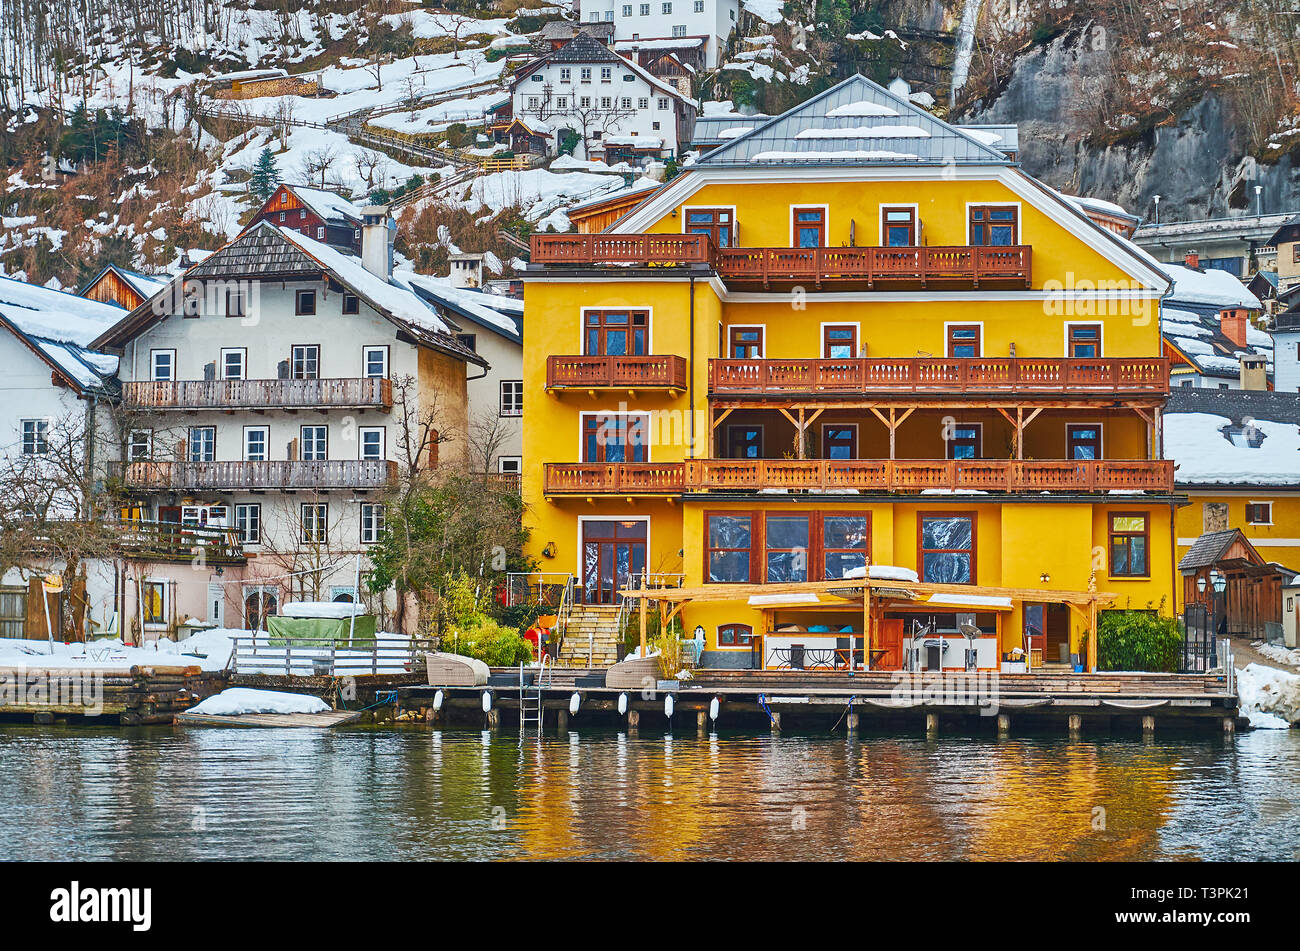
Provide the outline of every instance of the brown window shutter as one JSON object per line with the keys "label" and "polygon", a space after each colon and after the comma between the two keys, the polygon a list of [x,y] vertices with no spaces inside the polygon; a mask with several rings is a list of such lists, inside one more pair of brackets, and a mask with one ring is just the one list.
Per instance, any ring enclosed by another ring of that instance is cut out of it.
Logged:
{"label": "brown window shutter", "polygon": [[287,448],[287,457],[289,461],[296,461],[299,459],[298,450],[299,439],[295,437],[289,441]]}

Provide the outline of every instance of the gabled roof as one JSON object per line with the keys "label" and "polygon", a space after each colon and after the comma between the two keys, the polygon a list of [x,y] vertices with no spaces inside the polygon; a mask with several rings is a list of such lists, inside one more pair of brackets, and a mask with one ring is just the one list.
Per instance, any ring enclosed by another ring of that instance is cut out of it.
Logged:
{"label": "gabled roof", "polygon": [[351,226],[361,226],[364,217],[360,208],[347,199],[333,192],[324,189],[302,185],[283,185],[294,194],[315,214],[323,220],[332,224]]}
{"label": "gabled roof", "polygon": [[34,285],[0,276],[0,324],[11,333],[79,393],[113,394],[116,390],[114,376],[118,362],[116,357],[92,351],[89,347],[91,338],[108,327],[124,314],[121,307]]}
{"label": "gabled roof", "polygon": [[522,344],[523,322],[523,309],[520,301],[477,291],[453,287],[443,279],[435,278],[406,271],[395,271],[394,279],[402,283],[423,300],[436,307],[445,308],[454,319],[465,320],[516,343]]}
{"label": "gabled roof", "polygon": [[1193,309],[1189,306],[1165,303],[1160,306],[1161,332],[1165,343],[1203,375],[1224,378],[1238,378],[1240,370],[1239,355],[1261,356],[1268,361],[1270,371],[1273,355],[1272,338],[1265,332],[1247,325],[1247,347],[1240,347],[1222,332],[1218,309],[1212,306]]}
{"label": "gabled roof", "polygon": [[683,97],[676,87],[656,77],[643,67],[620,55],[609,47],[585,33],[580,33],[563,46],[538,57],[515,72],[509,87],[512,93],[516,92],[523,80],[540,68],[551,63],[612,63],[635,74],[653,88],[665,93],[694,109],[694,102]]}
{"label": "gabled roof", "polygon": [[77,291],[78,296],[83,296],[109,272],[113,273],[144,299],[147,299],[167,284],[170,279],[168,275],[149,275],[126,269],[110,263],[106,265]]}
{"label": "gabled roof", "polygon": [[1198,538],[1179,562],[1177,567],[1181,571],[1190,571],[1214,565],[1239,541],[1245,548],[1251,561],[1261,565],[1266,563],[1240,529],[1233,528],[1204,534]]}
{"label": "gabled roof", "polygon": [[[198,279],[292,279],[311,280],[332,279],[409,335],[413,342],[484,367],[487,362],[456,341],[449,327],[426,302],[402,285],[385,281],[362,266],[360,259],[290,229],[281,229],[264,220],[174,279],[172,283]],[[93,347],[120,346],[163,317],[146,301],[93,341]]]}
{"label": "gabled roof", "polygon": [[938,118],[859,74],[850,78],[710,152],[696,163],[697,168],[765,164],[808,166],[819,165],[941,165],[954,164],[1007,165],[1012,163],[1002,152]]}

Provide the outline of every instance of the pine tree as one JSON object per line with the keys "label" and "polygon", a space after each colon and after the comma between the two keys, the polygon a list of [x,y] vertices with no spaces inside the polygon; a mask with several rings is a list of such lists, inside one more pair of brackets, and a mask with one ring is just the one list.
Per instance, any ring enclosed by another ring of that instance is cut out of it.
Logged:
{"label": "pine tree", "polygon": [[280,174],[276,165],[273,153],[269,147],[264,147],[252,171],[249,183],[249,190],[258,200],[264,202],[273,194],[279,184]]}

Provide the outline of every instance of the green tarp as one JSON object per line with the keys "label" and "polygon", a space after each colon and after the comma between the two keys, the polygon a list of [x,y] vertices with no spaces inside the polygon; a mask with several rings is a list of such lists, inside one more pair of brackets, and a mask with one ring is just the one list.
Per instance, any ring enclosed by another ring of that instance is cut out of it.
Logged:
{"label": "green tarp", "polygon": [[[327,641],[333,641],[336,649],[356,649],[369,651],[375,646],[376,620],[373,615],[356,615],[353,629],[353,618],[292,618],[273,615],[267,618],[267,628],[269,636],[269,646],[319,647],[328,649]],[[353,636],[349,642],[349,630]]]}

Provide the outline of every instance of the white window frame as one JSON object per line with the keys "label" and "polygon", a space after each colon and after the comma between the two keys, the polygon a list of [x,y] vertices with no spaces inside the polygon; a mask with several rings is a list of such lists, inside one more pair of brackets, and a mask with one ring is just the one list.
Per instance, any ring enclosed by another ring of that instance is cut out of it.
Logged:
{"label": "white window frame", "polygon": [[[383,530],[386,519],[386,509],[384,503],[376,502],[362,502],[359,508],[359,539],[361,544],[366,545],[376,544],[379,540],[379,535]],[[369,514],[370,522],[369,531],[367,525],[367,518]],[[378,515],[376,520],[376,510]]]}
{"label": "white window frame", "polygon": [[1251,526],[1270,527],[1274,525],[1273,515],[1274,505],[1272,500],[1248,500],[1248,505],[1264,505],[1268,506],[1268,512],[1269,520],[1266,522],[1252,522],[1246,521],[1246,524]]}
{"label": "white window frame", "polygon": [[[49,418],[26,418],[21,420],[19,429],[21,434],[21,454],[43,456],[49,453]],[[28,450],[29,423],[32,449]]]}
{"label": "white window frame", "polygon": [[[522,456],[500,456],[497,461],[498,473],[505,474],[522,474]],[[512,469],[506,467],[507,463],[513,463],[516,467]]]}
{"label": "white window frame", "polygon": [[[127,449],[127,461],[147,461],[151,459],[153,454],[153,429],[134,429],[128,434]],[[143,447],[143,454],[136,452],[139,447]]]}
{"label": "white window frame", "polygon": [[[150,351],[150,381],[176,381],[176,361],[177,351],[173,349],[155,349]],[[158,360],[159,356],[166,356],[168,361],[168,375],[160,377]]]}
{"label": "white window frame", "polygon": [[[385,346],[369,346],[363,347],[362,356],[362,369],[364,377],[386,379],[389,375],[389,347]],[[382,373],[377,377],[370,372],[370,355],[376,352],[382,353]]]}
{"label": "white window frame", "polygon": [[[243,461],[268,461],[270,453],[270,427],[265,425],[243,426],[242,455]],[[254,433],[262,433],[262,452],[260,456],[255,458],[250,454],[250,447],[249,436]]]}
{"label": "white window frame", "polygon": [[[261,503],[237,503],[233,506],[234,514],[233,527],[237,532],[243,545],[261,545]],[[250,534],[241,522],[241,516],[245,516],[243,522],[249,521],[246,517],[248,513],[253,513],[254,530]]]}
{"label": "white window frame", "polygon": [[[499,386],[498,416],[504,418],[517,418],[523,416],[523,380],[501,380]],[[517,411],[507,413],[506,386],[517,387],[518,391]]]}
{"label": "white window frame", "polygon": [[[329,457],[328,451],[329,441],[329,428],[327,424],[304,424],[300,426],[298,455],[300,461],[326,461]],[[312,440],[313,456],[309,459],[307,455],[308,440],[307,435],[308,431],[324,431],[323,452],[318,459],[314,453],[317,441],[314,437]]]}
{"label": "white window frame", "polygon": [[[212,425],[194,426],[188,427],[186,434],[187,441],[186,452],[186,462],[211,462],[216,460],[216,427]],[[196,442],[193,435],[197,432],[212,432],[211,444],[212,454],[210,459],[195,458],[195,448]]]}
{"label": "white window frame", "polygon": [[1099,328],[1098,345],[1098,360],[1105,356],[1105,327],[1103,319],[1097,318],[1090,320],[1064,321],[1063,326],[1063,348],[1062,353],[1064,358],[1070,358],[1069,347],[1071,326],[1089,326],[1094,325]]}
{"label": "white window frame", "polygon": [[[243,380],[248,379],[247,348],[222,348],[220,352],[221,360],[221,380]],[[239,356],[239,374],[234,376],[229,374],[228,356]]]}
{"label": "white window frame", "polygon": [[[358,459],[367,461],[372,460],[381,461],[386,459],[386,430],[384,426],[367,426],[358,428]],[[366,435],[378,433],[378,444],[379,454],[375,456],[366,456]]]}
{"label": "white window frame", "polygon": [[[300,503],[300,539],[303,544],[326,544],[328,540],[328,503]],[[311,518],[307,517],[310,509],[312,513]],[[313,532],[309,536],[309,526]]]}
{"label": "white window frame", "polygon": [[862,338],[861,323],[857,321],[828,321],[820,323],[819,328],[821,359],[831,359],[826,351],[827,346],[826,335],[827,328],[854,328],[855,347],[856,351],[849,359],[857,358],[861,353],[864,343]]}

